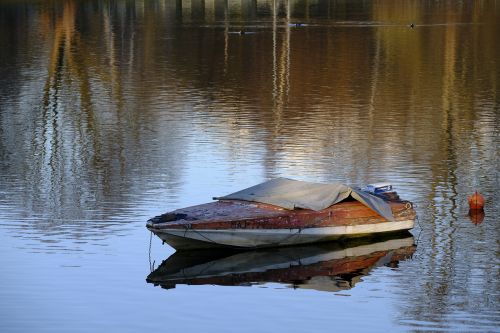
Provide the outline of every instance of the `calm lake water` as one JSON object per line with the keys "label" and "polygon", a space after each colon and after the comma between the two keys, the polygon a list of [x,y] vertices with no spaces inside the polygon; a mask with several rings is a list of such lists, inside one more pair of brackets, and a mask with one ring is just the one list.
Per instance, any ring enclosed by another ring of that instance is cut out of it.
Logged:
{"label": "calm lake water", "polygon": [[[500,332],[500,181],[500,1],[493,1],[177,0],[55,1],[0,0],[0,332],[75,332],[164,330],[174,332],[362,332],[433,331]],[[391,181],[403,198],[415,201],[420,223],[409,234],[345,244],[334,244],[238,254],[206,252],[196,256],[179,254],[146,231],[145,220],[160,213],[205,201],[278,176],[321,182],[341,182],[355,186],[378,181]],[[467,196],[477,189],[486,197],[485,216],[468,217]]]}

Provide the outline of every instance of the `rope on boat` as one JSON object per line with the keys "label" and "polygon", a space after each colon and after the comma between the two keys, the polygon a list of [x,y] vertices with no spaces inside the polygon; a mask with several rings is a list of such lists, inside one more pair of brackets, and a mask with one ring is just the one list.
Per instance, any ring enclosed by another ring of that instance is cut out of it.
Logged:
{"label": "rope on boat", "polygon": [[[289,235],[280,241],[272,244],[273,245],[281,245],[281,244],[289,239],[294,236],[301,233],[302,230],[308,228],[312,228],[323,222],[323,219],[321,219],[316,222],[312,224],[305,227],[300,228],[296,228],[298,229],[297,232],[293,233],[294,234]],[[330,213],[329,216],[330,217],[331,217]]]}
{"label": "rope on boat", "polygon": [[151,253],[152,241],[152,237],[153,233],[154,232],[150,231],[150,235],[149,248],[149,258],[150,272],[153,272],[154,270],[155,261],[151,262]]}
{"label": "rope on boat", "polygon": [[[416,219],[418,224],[420,228],[420,230],[417,237],[415,242],[415,246],[418,248],[420,240],[421,234],[422,236],[423,231],[422,227],[420,225],[418,216],[416,216]],[[412,254],[411,256],[412,260],[414,258],[414,254]]]}
{"label": "rope on boat", "polygon": [[424,230],[423,229],[420,223],[418,215],[415,217],[415,219],[420,229],[420,230]]}
{"label": "rope on boat", "polygon": [[197,234],[208,241],[215,244],[219,244],[218,243],[212,240],[196,230],[191,227],[191,224],[183,226],[185,227],[184,238],[189,229],[190,230],[195,233]]}
{"label": "rope on boat", "polygon": [[274,243],[271,244],[273,245],[277,245],[275,246],[281,245],[281,244],[289,239],[294,236],[298,234],[300,234],[300,232],[301,232],[303,228],[298,228],[298,231],[285,237],[285,238],[278,242]]}

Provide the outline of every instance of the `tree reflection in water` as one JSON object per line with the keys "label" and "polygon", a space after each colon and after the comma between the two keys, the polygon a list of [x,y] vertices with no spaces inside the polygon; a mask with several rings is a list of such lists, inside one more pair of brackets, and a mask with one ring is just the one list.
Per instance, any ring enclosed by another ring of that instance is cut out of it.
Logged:
{"label": "tree reflection in water", "polygon": [[[0,5],[0,203],[0,226],[15,225],[8,230],[20,238],[50,241],[77,241],[121,235],[139,221],[172,208],[206,201],[209,197],[280,175],[304,180],[358,184],[391,179],[403,196],[417,203],[422,235],[413,260],[403,262],[407,273],[397,277],[398,322],[406,327],[438,323],[437,329],[446,329],[460,313],[468,314],[456,322],[468,330],[480,315],[488,330],[498,307],[499,273],[496,266],[499,232],[494,223],[498,213],[498,157],[500,113],[498,109],[499,47],[494,41],[500,33],[497,2],[347,1],[324,0],[164,1],[3,1]],[[487,199],[487,216],[473,218],[474,226],[467,219],[466,195],[479,188]],[[252,34],[231,33],[244,29]]]}

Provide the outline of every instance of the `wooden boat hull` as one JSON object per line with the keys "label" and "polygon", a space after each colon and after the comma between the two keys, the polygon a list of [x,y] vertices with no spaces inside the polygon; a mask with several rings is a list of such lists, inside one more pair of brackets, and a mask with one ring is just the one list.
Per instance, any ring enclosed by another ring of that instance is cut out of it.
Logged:
{"label": "wooden boat hull", "polygon": [[376,234],[413,229],[416,214],[408,203],[391,203],[391,207],[395,216],[395,221],[388,221],[367,207],[356,201],[343,202],[321,211],[314,211],[305,209],[295,210],[288,210],[265,204],[236,201],[219,201],[211,203],[177,210],[152,219],[148,223],[146,227],[171,246],[178,250],[187,250],[218,247],[256,248],[282,246],[322,242],[344,238],[358,237],[369,234]]}

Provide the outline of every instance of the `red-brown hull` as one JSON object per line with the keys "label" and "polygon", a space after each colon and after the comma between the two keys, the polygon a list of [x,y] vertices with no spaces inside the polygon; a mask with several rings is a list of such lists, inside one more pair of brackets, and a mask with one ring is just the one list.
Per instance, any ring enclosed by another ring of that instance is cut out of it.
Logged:
{"label": "red-brown hull", "polygon": [[[148,223],[148,227],[167,227],[171,229],[209,229],[213,230],[228,229],[278,229],[322,227],[342,226],[383,223],[388,221],[368,207],[357,201],[348,201],[337,204],[320,211],[305,209],[290,210],[266,204],[241,201],[216,201],[210,203],[179,209],[163,215],[165,220]],[[416,214],[409,203],[390,202],[395,221],[414,219]]]}
{"label": "red-brown hull", "polygon": [[230,200],[232,201],[220,201],[184,208],[159,216],[148,221],[147,228],[153,232],[176,249],[190,249],[225,246],[249,248],[266,247],[310,243],[337,239],[344,237],[355,237],[368,234],[412,229],[416,215],[410,203],[389,202],[394,216],[394,221],[387,220],[366,206],[356,201],[345,201],[320,211],[305,209],[290,210],[266,204],[243,201]]}

